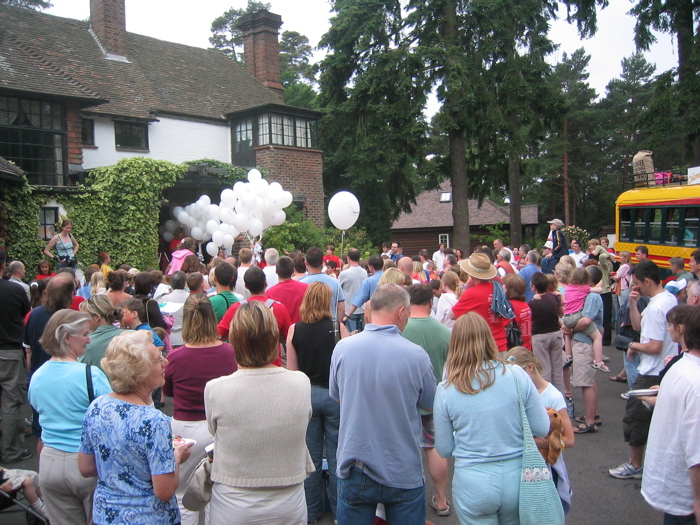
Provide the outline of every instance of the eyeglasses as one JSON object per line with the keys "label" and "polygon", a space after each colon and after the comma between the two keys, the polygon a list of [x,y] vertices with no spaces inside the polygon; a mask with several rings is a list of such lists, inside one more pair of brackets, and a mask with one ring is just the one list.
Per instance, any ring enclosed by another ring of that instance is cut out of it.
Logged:
{"label": "eyeglasses", "polygon": [[150,360],[154,363],[157,363],[164,364],[164,362],[168,362],[167,361],[166,357],[163,356],[158,359],[154,360]]}

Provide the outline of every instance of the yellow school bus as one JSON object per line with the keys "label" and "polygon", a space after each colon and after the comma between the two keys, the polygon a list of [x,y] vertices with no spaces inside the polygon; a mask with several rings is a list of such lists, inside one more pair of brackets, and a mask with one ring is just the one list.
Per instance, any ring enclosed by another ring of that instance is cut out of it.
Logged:
{"label": "yellow school bus", "polygon": [[621,193],[616,202],[616,228],[617,240],[615,246],[615,252],[630,251],[635,262],[635,248],[640,245],[646,245],[649,251],[649,258],[662,268],[669,268],[669,260],[673,257],[682,257],[686,262],[686,270],[691,253],[699,248],[700,198],[700,185],[686,185],[685,177],[674,180],[670,178],[662,184],[652,183]]}

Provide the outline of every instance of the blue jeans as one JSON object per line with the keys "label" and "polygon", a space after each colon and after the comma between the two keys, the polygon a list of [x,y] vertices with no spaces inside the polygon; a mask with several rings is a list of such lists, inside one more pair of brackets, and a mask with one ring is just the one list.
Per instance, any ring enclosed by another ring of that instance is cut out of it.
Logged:
{"label": "blue jeans", "polygon": [[426,520],[425,491],[424,485],[411,489],[401,489],[388,487],[377,482],[364,473],[360,468],[351,467],[348,478],[338,480],[338,496],[337,519],[339,525],[374,525],[376,507],[379,502],[385,505],[386,518],[387,524],[415,525],[425,525]]}
{"label": "blue jeans", "polygon": [[352,314],[348,319],[346,323],[346,327],[349,333],[357,329],[360,333],[364,328],[364,314]]}
{"label": "blue jeans", "polygon": [[631,360],[627,357],[627,353],[625,350],[624,355],[624,366],[627,376],[627,382],[630,389],[632,389],[638,375],[638,368],[640,361],[639,355],[635,354]]}
{"label": "blue jeans", "polygon": [[316,470],[304,481],[304,485],[309,521],[313,521],[321,518],[324,510],[325,482],[322,476],[322,466],[323,454],[325,449],[328,466],[329,480],[328,493],[332,514],[336,516],[337,488],[337,481],[336,454],[337,450],[340,416],[340,404],[330,397],[328,389],[315,385],[311,385],[312,416],[307,428],[306,443]]}

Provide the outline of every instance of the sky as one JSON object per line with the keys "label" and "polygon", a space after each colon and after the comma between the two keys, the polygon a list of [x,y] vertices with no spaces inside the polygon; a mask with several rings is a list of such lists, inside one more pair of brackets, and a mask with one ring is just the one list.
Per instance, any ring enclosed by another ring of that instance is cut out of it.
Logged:
{"label": "sky", "polygon": [[[212,21],[230,8],[243,8],[248,4],[246,0],[126,0],[126,22],[128,31],[166,40],[199,47],[209,47],[210,26]],[[633,54],[635,50],[633,38],[634,18],[626,14],[633,4],[630,0],[613,0],[610,6],[599,13],[598,34],[592,39],[580,40],[575,27],[562,20],[555,22],[550,33],[550,38],[561,46],[551,58],[552,63],[560,61],[564,52],[569,54],[583,46],[591,57],[589,69],[590,76],[589,81],[599,95],[605,95],[605,87],[610,80],[619,76],[621,69],[620,60]],[[324,33],[329,29],[331,16],[329,0],[267,0],[272,6],[271,12],[281,15],[283,23],[281,30],[296,31],[308,37],[311,45],[315,47]],[[645,56],[651,62],[656,64],[658,74],[677,65],[676,42],[667,34],[657,34],[658,41]],[[87,20],[89,16],[89,0],[52,0],[54,6],[44,12],[58,16]],[[323,55],[317,51],[314,57],[319,58]],[[560,18],[565,17],[565,11],[560,11]]]}

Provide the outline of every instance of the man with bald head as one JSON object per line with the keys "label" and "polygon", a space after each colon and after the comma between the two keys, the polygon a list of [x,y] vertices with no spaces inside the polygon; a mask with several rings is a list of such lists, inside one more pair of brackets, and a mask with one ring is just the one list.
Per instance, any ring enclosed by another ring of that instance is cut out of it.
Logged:
{"label": "man with bald head", "polygon": [[[410,277],[413,273],[413,262],[412,258],[405,256],[398,260],[397,267],[401,272]],[[413,284],[418,284],[421,282],[412,278]]]}
{"label": "man with bald head", "polygon": [[691,306],[700,306],[700,280],[695,280],[690,282],[687,286],[687,304]]}
{"label": "man with bald head", "polygon": [[27,295],[29,299],[30,290],[28,285],[23,280],[25,276],[26,272],[25,266],[22,262],[18,261],[12,261],[7,267],[7,273],[10,276],[9,281],[14,283],[20,286],[24,289]]}

